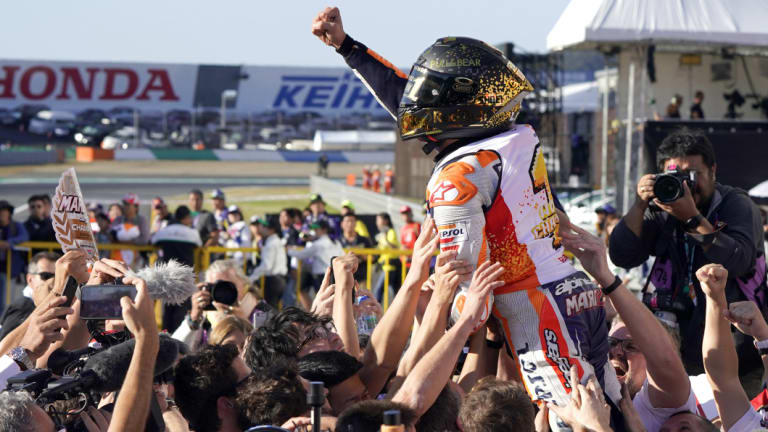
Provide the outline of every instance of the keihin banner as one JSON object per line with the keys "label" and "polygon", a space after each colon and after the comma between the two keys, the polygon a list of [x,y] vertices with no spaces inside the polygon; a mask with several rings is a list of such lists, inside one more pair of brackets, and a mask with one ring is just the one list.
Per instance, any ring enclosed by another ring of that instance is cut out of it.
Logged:
{"label": "keihin banner", "polygon": [[373,96],[348,68],[317,68],[168,64],[71,62],[0,60],[0,107],[13,108],[23,104],[42,104],[54,109],[77,111],[92,108],[107,110],[117,107],[129,107],[147,111],[202,108],[220,108],[222,91],[232,89],[237,90],[236,100],[227,102],[229,107],[241,112],[258,112],[281,111],[290,113],[313,112],[327,116],[334,116],[358,112],[383,115],[385,111],[380,107]]}

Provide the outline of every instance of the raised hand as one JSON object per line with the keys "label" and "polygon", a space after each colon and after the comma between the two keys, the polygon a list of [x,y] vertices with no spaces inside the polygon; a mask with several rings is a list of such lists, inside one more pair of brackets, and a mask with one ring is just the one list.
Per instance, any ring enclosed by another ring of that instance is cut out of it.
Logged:
{"label": "raised hand", "polygon": [[[475,272],[470,286],[467,290],[462,292],[464,305],[456,305],[460,312],[460,321],[469,323],[476,329],[483,325],[490,315],[490,304],[489,296],[494,289],[499,288],[504,285],[504,281],[497,280],[502,276],[504,269],[500,263],[492,263],[488,261],[480,265]],[[457,297],[457,302],[461,302],[462,298]]]}
{"label": "raised hand", "polygon": [[432,257],[437,250],[439,243],[439,239],[434,221],[430,216],[427,216],[422,225],[421,231],[414,245],[411,264],[411,268],[408,273],[408,277],[417,277],[420,285],[429,278],[429,269]]}
{"label": "raised hand", "polygon": [[725,289],[729,272],[720,264],[707,264],[696,270],[696,276],[700,283],[703,292],[711,299],[718,302],[723,306],[726,306]]}
{"label": "raised hand", "polygon": [[442,301],[450,302],[453,298],[456,289],[462,281],[469,280],[472,276],[472,266],[467,262],[463,260],[457,260],[458,252],[454,251],[446,251],[437,256],[434,278],[435,279],[433,295],[439,296]]}
{"label": "raised hand", "polygon": [[327,45],[339,49],[346,36],[343,26],[339,9],[336,7],[327,7],[317,15],[313,21],[312,26],[312,33]]}
{"label": "raised hand", "polygon": [[61,330],[68,330],[69,326],[64,316],[74,313],[73,308],[61,306],[67,301],[67,297],[49,295],[32,313],[28,318],[29,324],[25,333],[19,345],[26,350],[33,361],[45,354],[51,344],[64,339],[64,335]]}
{"label": "raised hand", "polygon": [[120,277],[124,276],[130,272],[130,270],[124,262],[110,259],[103,258],[94,264],[94,265],[87,283],[89,285],[96,285],[109,283]]}
{"label": "raised hand", "polygon": [[724,316],[741,332],[747,335],[751,336],[757,340],[763,340],[768,339],[768,326],[756,303],[749,301],[732,302],[729,306],[728,310],[724,311]]}
{"label": "raised hand", "polygon": [[89,277],[87,265],[87,255],[82,249],[76,249],[66,253],[56,261],[55,268],[56,279],[63,281],[66,281],[67,276],[71,276],[81,283],[88,281]]}
{"label": "raised hand", "polygon": [[330,266],[326,270],[322,283],[313,301],[310,311],[316,315],[324,315],[331,316],[333,311],[333,303],[334,299],[335,285],[330,284],[330,277],[332,270]]}
{"label": "raised hand", "polygon": [[597,280],[603,286],[610,285],[614,280],[614,276],[608,265],[607,256],[607,249],[603,240],[593,235],[587,231],[575,225],[570,225],[569,229],[564,229],[560,233],[564,247],[578,258],[585,270]]}
{"label": "raised hand", "polygon": [[578,377],[578,371],[575,365],[571,367],[571,376],[570,381],[572,390],[570,403],[563,407],[548,403],[546,406],[565,422],[575,428],[581,426],[597,432],[607,431],[611,431],[610,422],[610,407],[605,401],[603,392],[595,376],[590,376],[585,386],[581,384]]}
{"label": "raised hand", "polygon": [[122,315],[127,327],[137,339],[150,340],[158,341],[158,332],[154,314],[153,302],[149,296],[147,291],[146,282],[140,278],[132,277],[125,277],[123,283],[135,285],[137,292],[135,300],[125,297],[121,298],[120,301],[122,308]]}

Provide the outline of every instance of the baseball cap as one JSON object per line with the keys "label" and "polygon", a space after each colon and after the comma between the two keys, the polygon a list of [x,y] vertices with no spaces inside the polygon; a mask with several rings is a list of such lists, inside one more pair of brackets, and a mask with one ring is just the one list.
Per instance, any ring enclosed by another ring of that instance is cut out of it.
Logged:
{"label": "baseball cap", "polygon": [[228,212],[231,213],[242,213],[237,205],[230,205],[227,209]]}
{"label": "baseball cap", "polygon": [[600,206],[595,209],[595,213],[600,214],[605,214],[606,212],[604,206]]}
{"label": "baseball cap", "polygon": [[310,204],[317,202],[320,202],[325,203],[323,199],[321,194],[314,194],[310,195]]}
{"label": "baseball cap", "polygon": [[217,188],[212,191],[211,196],[212,199],[225,199],[225,195],[223,191],[222,190]]}
{"label": "baseball cap", "polygon": [[613,206],[609,204],[606,204],[603,208],[606,214],[616,214],[617,212],[616,208]]}
{"label": "baseball cap", "polygon": [[344,200],[343,202],[342,200],[341,207],[344,208],[348,208],[351,210],[355,210],[354,205],[350,200]]}
{"label": "baseball cap", "polygon": [[123,196],[122,201],[123,203],[135,205],[139,205],[139,198],[137,194],[133,193],[128,193]]}
{"label": "baseball cap", "polygon": [[408,213],[412,213],[412,210],[410,206],[404,205],[400,208],[400,212],[401,214]]}

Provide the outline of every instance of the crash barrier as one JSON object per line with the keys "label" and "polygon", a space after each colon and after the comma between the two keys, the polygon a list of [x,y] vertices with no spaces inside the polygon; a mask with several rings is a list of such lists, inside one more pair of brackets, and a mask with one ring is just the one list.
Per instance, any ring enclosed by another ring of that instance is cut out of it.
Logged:
{"label": "crash barrier", "polygon": [[18,149],[14,147],[0,151],[0,166],[23,165],[34,165],[54,163],[58,163],[64,161],[64,152],[57,150],[46,150],[23,148]]}
{"label": "crash barrier", "polygon": [[394,151],[329,151],[325,152],[309,151],[267,150],[232,150],[214,149],[198,150],[176,149],[158,149],[141,148],[137,149],[115,149],[114,160],[201,160],[283,162],[297,162],[316,163],[321,155],[325,154],[328,158],[330,163],[341,163],[390,164],[394,163]]}
{"label": "crash barrier", "polygon": [[[365,259],[366,265],[366,274],[365,285],[368,290],[372,290],[374,265],[379,262],[379,257],[383,257],[382,267],[387,268],[390,260],[401,260],[412,254],[412,250],[378,249],[368,249],[348,248],[344,252],[351,252]],[[196,247],[194,268],[196,275],[208,268],[212,261],[212,255],[216,254],[230,256],[238,252],[245,254],[259,253],[260,248],[255,248]],[[147,253],[149,262],[152,265],[157,258],[158,247],[150,245],[138,245],[114,243],[96,245],[100,251],[123,251],[128,250],[137,253]],[[31,261],[34,251],[46,250],[59,252],[62,246],[55,242],[24,242],[15,246],[12,250],[27,253],[27,262]],[[6,279],[5,305],[9,305],[12,300],[18,294],[14,288],[11,275],[12,263],[15,254],[7,253],[5,273]],[[302,262],[297,259],[296,276],[296,289],[297,299],[301,289],[302,280],[301,276]],[[388,289],[383,289],[383,308],[388,308],[390,301]],[[388,287],[390,280],[390,271],[384,271],[384,288]],[[264,278],[262,277],[257,288],[261,291],[262,299],[264,295]],[[401,267],[401,281],[405,279],[407,267],[404,263]],[[246,270],[247,260],[243,260],[243,269]]]}

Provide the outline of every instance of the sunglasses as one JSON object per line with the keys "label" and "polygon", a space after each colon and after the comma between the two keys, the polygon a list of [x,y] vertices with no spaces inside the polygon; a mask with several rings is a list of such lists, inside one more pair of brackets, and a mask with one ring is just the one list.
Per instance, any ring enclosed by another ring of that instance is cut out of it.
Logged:
{"label": "sunglasses", "polygon": [[615,348],[620,347],[623,352],[628,353],[636,353],[640,351],[634,344],[633,339],[619,339],[611,337],[607,338],[609,344],[610,350],[614,350]]}
{"label": "sunglasses", "polygon": [[31,273],[34,275],[38,275],[39,276],[41,280],[46,281],[55,277],[55,273],[49,272],[39,272],[35,273]]}

